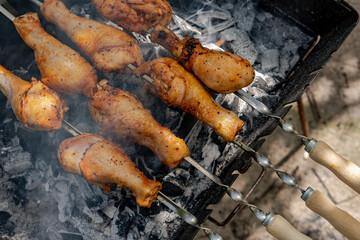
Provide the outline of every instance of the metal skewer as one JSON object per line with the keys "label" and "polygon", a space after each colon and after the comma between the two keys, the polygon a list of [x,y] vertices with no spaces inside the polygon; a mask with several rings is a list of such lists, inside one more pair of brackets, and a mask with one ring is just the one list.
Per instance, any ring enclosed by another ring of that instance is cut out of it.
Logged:
{"label": "metal skewer", "polygon": [[[215,183],[223,187],[227,188],[227,192],[232,199],[238,202],[239,200],[243,198],[241,193],[227,185],[223,184],[219,178],[208,171],[189,156],[188,156],[184,158],[184,159],[201,172],[208,177]],[[64,120],[65,125],[63,125],[65,129],[75,136],[81,134],[83,134],[68,122]],[[7,16],[12,21],[16,18],[6,9],[0,4],[0,12],[1,12]],[[131,70],[137,69],[134,65],[130,64],[126,66]],[[153,81],[149,76],[145,75],[143,77],[148,81],[153,82]],[[34,0],[29,0],[40,6],[43,4],[38,1]]]}
{"label": "metal skewer", "polygon": [[[242,194],[230,187],[221,183],[220,179],[214,176],[209,173],[199,165],[195,163],[195,165],[200,171],[205,172],[207,176],[211,176],[212,180],[219,185],[227,188],[227,192],[231,198],[249,207],[253,214],[259,219],[260,219],[265,226],[270,228],[270,223],[277,219],[276,216],[271,213],[266,213],[262,210],[256,206],[248,203],[243,198]],[[178,213],[181,218],[186,222],[198,228],[203,230],[210,239],[223,239],[219,235],[210,230],[199,225],[197,219],[192,215],[165,196],[161,193],[159,193],[158,200],[165,204],[177,213]],[[82,134],[80,131],[75,128],[70,124],[64,120],[65,125],[66,125],[65,129],[69,130],[75,136]],[[145,79],[152,82],[152,79],[146,75]],[[192,163],[193,159],[189,157],[185,158]],[[134,66],[131,66],[133,71]]]}
{"label": "metal skewer", "polygon": [[[183,208],[178,205],[161,192],[159,192],[157,199],[176,213],[186,222],[191,225],[202,230],[203,230],[210,240],[222,240],[222,237],[218,234],[210,229],[203,227],[202,226],[198,224],[198,220],[195,216],[188,212]],[[77,136],[82,134],[82,132],[76,128],[71,124],[65,120],[63,120],[64,125],[63,123],[62,127],[74,136]],[[2,4],[7,1],[5,1],[1,0],[0,5],[0,12],[2,13],[12,21],[14,21],[16,17],[5,8],[4,8]],[[36,0],[30,0],[39,6],[43,5],[42,4],[42,3]],[[235,189],[234,192],[236,192]]]}
{"label": "metal skewer", "polygon": [[[208,228],[201,226],[198,222],[197,218],[193,215],[177,204],[164,194],[163,193],[159,191],[158,193],[157,200],[158,200],[165,205],[179,216],[187,223],[193,226],[202,230],[203,230],[210,240],[222,240],[222,238],[220,235]],[[77,136],[83,134],[81,131],[76,128],[71,124],[65,120],[63,120],[64,125],[63,123],[62,127],[74,136]]]}
{"label": "metal skewer", "polygon": [[299,133],[295,128],[291,122],[287,121],[281,117],[273,114],[272,113],[268,107],[264,104],[256,99],[246,92],[241,89],[233,93],[237,96],[253,107],[253,108],[259,112],[268,116],[271,117],[275,118],[279,120],[279,124],[282,129],[287,132],[295,135],[300,138],[303,143],[306,144],[310,139],[300,134]]}
{"label": "metal skewer", "polygon": [[[246,201],[241,193],[234,189],[222,183],[220,179],[216,176],[210,173],[206,170],[194,160],[188,156],[183,158],[198,169],[213,181],[217,184],[226,188],[227,194],[234,200],[248,207],[255,217],[257,217],[265,227],[269,230],[270,224],[274,221],[276,216],[272,212],[267,213],[260,208],[255,205],[251,204]],[[198,224],[198,221],[195,216],[194,216],[178,205],[161,192],[160,191],[157,199],[176,213],[187,223],[204,231],[210,240],[218,240],[222,239],[221,236],[209,229],[204,227]],[[83,133],[69,123],[63,119],[64,124],[63,127],[65,129],[75,136]],[[281,173],[285,176],[286,176],[286,173]],[[277,215],[278,219],[281,216]],[[301,189],[304,193],[305,191]],[[286,221],[285,219],[282,221]],[[295,183],[292,184],[295,185]],[[290,176],[294,180],[294,179]]]}
{"label": "metal skewer", "polygon": [[[283,182],[292,187],[299,190],[304,194],[305,190],[299,187],[294,177],[282,170],[278,169],[273,166],[268,158],[257,152],[239,140],[239,139],[235,138],[233,142],[242,149],[247,152],[252,154],[254,160],[260,165],[266,168],[276,172],[279,177]],[[194,160],[190,156],[183,158],[201,172],[217,184],[221,186],[226,187],[227,191],[226,191],[229,196],[235,201],[240,202],[243,200],[242,194],[234,189],[228,186],[223,184],[219,178],[209,172],[200,165]],[[150,82],[154,81],[147,75],[141,75],[145,80]],[[136,69],[135,65],[129,64],[126,66],[132,71]]]}

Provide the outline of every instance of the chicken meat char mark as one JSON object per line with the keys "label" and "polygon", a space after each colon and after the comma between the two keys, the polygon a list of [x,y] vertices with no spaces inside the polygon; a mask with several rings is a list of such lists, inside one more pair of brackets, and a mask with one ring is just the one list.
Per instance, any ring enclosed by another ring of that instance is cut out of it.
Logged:
{"label": "chicken meat char mark", "polygon": [[62,1],[58,0],[45,0],[41,7],[41,11],[46,20],[57,26],[69,36],[69,37],[81,51],[92,63],[97,69],[103,72],[123,72],[127,69],[127,65],[131,64],[138,67],[143,61],[143,57],[136,40],[124,32],[120,30],[102,23],[89,19],[80,17],[70,12]]}
{"label": "chicken meat char mark", "polygon": [[162,189],[161,183],[148,179],[141,171],[137,169],[135,165],[129,158],[121,146],[106,140],[98,135],[88,134],[84,133],[75,137],[65,139],[60,145],[58,149],[58,158],[62,167],[67,171],[84,177],[89,183],[101,187],[105,193],[110,192],[114,186],[120,187],[125,187],[129,188],[136,199],[137,204],[142,207],[150,207],[152,202],[156,200],[158,192]]}
{"label": "chicken meat char mark", "polygon": [[78,53],[69,47],[63,44],[47,33],[44,30],[41,26],[37,13],[27,13],[27,14],[17,17],[13,22],[18,32],[27,45],[34,51],[35,59],[41,74],[42,79],[41,79],[44,84],[57,91],[62,93],[73,94],[81,93],[88,97],[92,95],[96,89],[97,79],[97,74],[94,68]]}
{"label": "chicken meat char mark", "polygon": [[240,120],[236,114],[219,106],[212,98],[208,91],[196,77],[182,66],[174,59],[170,58],[161,58],[146,62],[134,71],[135,75],[140,77],[146,74],[152,78],[153,82],[144,81],[145,87],[169,105],[179,108],[193,115],[200,120],[212,127],[218,134],[222,136],[225,141],[233,141],[235,137],[242,128],[244,124],[244,122]]}
{"label": "chicken meat char mark", "polygon": [[156,25],[151,33],[151,40],[163,46],[188,70],[192,72],[209,88],[220,93],[232,93],[251,84],[255,77],[255,71],[249,62],[237,55],[227,52],[216,51],[208,49],[202,46],[199,40],[187,37],[181,41],[170,29],[160,25]]}
{"label": "chicken meat char mark", "polygon": [[92,2],[95,6],[97,10],[101,15],[117,24],[127,30],[135,32],[144,33],[157,24],[168,26],[171,20],[172,14],[172,9],[169,3],[164,0],[92,0]]}
{"label": "chicken meat char mark", "polygon": [[182,139],[178,138],[167,128],[160,125],[152,116],[150,111],[144,108],[141,102],[132,94],[114,87],[107,85],[105,80],[102,80],[100,88],[89,101],[89,109],[93,118],[98,125],[100,133],[107,136],[117,137],[124,140],[134,142],[147,147],[154,152],[162,163],[172,169],[179,165],[185,157],[189,155],[189,150],[185,143]]}
{"label": "chicken meat char mark", "polygon": [[31,83],[25,81],[11,73],[11,72],[0,65],[0,91],[6,96],[12,107],[14,113],[19,121],[27,128],[35,130],[42,130],[49,131],[59,129],[61,128],[64,114],[67,108],[62,98],[59,94],[33,78]]}

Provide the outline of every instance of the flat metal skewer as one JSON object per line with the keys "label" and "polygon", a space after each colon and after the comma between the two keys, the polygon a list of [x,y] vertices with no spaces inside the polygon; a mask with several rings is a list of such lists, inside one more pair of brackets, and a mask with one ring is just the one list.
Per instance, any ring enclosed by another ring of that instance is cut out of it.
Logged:
{"label": "flat metal skewer", "polygon": [[14,21],[16,17],[6,9],[3,5],[3,2],[5,1],[1,1],[0,4],[0,12],[6,16],[7,18],[13,22]]}
{"label": "flat metal skewer", "polygon": [[43,6],[42,5],[42,3],[38,0],[29,0],[35,4],[39,7]]}
{"label": "flat metal skewer", "polygon": [[300,134],[299,133],[295,128],[291,122],[287,121],[281,117],[279,116],[274,115],[266,105],[253,97],[249,94],[244,91],[244,90],[241,89],[233,93],[237,96],[253,107],[253,108],[259,112],[268,116],[271,117],[275,118],[279,120],[279,124],[282,129],[287,132],[293,134],[297,136],[301,139],[304,144],[308,141],[310,140],[310,139]]}
{"label": "flat metal skewer", "polygon": [[[187,161],[201,172],[203,173],[213,181],[217,184],[223,187],[226,187],[228,191],[227,191],[230,197],[237,201],[242,198],[242,194],[234,189],[233,189],[228,186],[223,184],[219,178],[209,172],[189,156],[185,158],[183,158]],[[63,128],[65,129],[75,136],[82,134],[82,133],[69,123],[67,121],[63,120],[64,123]],[[12,21],[16,18],[6,9],[0,4],[0,11]],[[136,69],[135,65],[129,64],[126,66],[132,71]],[[153,79],[146,75],[142,76],[148,81],[153,82]],[[43,5],[42,4],[42,3],[36,0],[29,0],[35,3],[39,6]]]}
{"label": "flat metal skewer", "polygon": [[[184,159],[210,179],[215,183],[227,189],[226,191],[229,196],[235,201],[242,203],[245,205],[248,204],[243,200],[243,196],[241,193],[227,185],[223,184],[220,179],[216,176],[212,174],[199,164],[193,159],[189,156],[188,156],[184,158]],[[82,132],[77,129],[72,125],[65,120],[63,120],[63,128],[75,136],[82,134]],[[0,4],[0,11],[4,14],[12,21],[16,18],[9,12]],[[134,65],[130,64],[126,66],[132,71],[137,68]],[[145,75],[142,77],[148,81],[153,82],[153,81],[149,76]],[[37,5],[41,6],[41,2],[37,2],[40,3]],[[30,0],[35,3],[34,0]]]}
{"label": "flat metal skewer", "polygon": [[235,144],[240,147],[240,148],[246,152],[251,153],[254,160],[260,165],[270,170],[275,171],[279,178],[286,184],[294,188],[300,190],[304,194],[305,190],[299,187],[299,186],[295,178],[286,172],[282,170],[276,168],[270,161],[267,157],[257,152],[250,147],[246,145],[238,139],[236,137],[233,142]]}
{"label": "flat metal skewer", "polygon": [[[271,218],[269,217],[274,215],[271,213],[267,213],[260,208],[255,205],[251,204],[247,202],[242,194],[236,190],[222,183],[220,179],[216,176],[212,174],[205,169],[193,159],[189,156],[183,158],[195,167],[210,179],[219,185],[226,188],[226,193],[234,200],[248,207],[251,211],[266,227],[269,223],[265,220]],[[219,235],[211,231],[211,230],[198,225],[196,217],[192,215],[184,209],[179,206],[174,202],[166,196],[163,193],[159,192],[158,200],[159,200],[180,216],[184,221],[191,225],[203,230],[208,237],[213,240],[217,239],[221,239]],[[75,136],[82,134],[82,132],[66,121],[64,120],[63,128],[65,129]]]}
{"label": "flat metal skewer", "polygon": [[[220,235],[208,228],[201,226],[198,222],[197,218],[193,215],[177,204],[164,194],[163,193],[159,191],[158,193],[157,200],[158,200],[165,205],[179,216],[187,223],[193,226],[202,230],[203,230],[210,240],[221,240],[223,239]],[[65,120],[63,120],[64,125],[63,123],[62,127],[74,136],[77,136],[83,134],[81,131],[76,128],[71,124]]]}

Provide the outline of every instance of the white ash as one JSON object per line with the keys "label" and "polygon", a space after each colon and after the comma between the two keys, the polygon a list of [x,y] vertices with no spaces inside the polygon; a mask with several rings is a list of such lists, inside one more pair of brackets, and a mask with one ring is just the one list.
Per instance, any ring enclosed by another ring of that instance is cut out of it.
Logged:
{"label": "white ash", "polygon": [[26,182],[25,189],[30,191],[33,190],[39,186],[40,186],[42,180],[44,176],[44,173],[40,171],[31,169],[25,177],[26,178]]}
{"label": "white ash", "polygon": [[219,150],[219,146],[214,143],[210,142],[204,146],[202,150],[202,158],[201,165],[206,168],[208,168],[212,162],[216,160],[221,154]]}
{"label": "white ash", "polygon": [[279,69],[279,50],[275,48],[276,49],[267,49],[262,52],[261,65],[262,70],[263,72],[267,72],[272,70],[274,71],[278,71]]}
{"label": "white ash", "polygon": [[52,192],[55,196],[54,197],[58,202],[58,207],[59,213],[58,217],[60,222],[64,222],[69,220],[72,218],[72,214],[71,214],[73,206],[73,202],[70,197],[70,186],[68,182],[63,181],[59,181],[55,186],[56,191]]}
{"label": "white ash", "polygon": [[0,202],[0,211],[8,211],[9,209],[9,202],[8,204],[7,200],[3,200],[5,201]]}
{"label": "white ash", "polygon": [[242,30],[246,32],[250,32],[253,26],[256,14],[257,3],[252,1],[247,0],[236,3],[231,10],[233,10],[233,14],[234,18],[237,23],[237,28]]}
{"label": "white ash", "polygon": [[73,217],[69,219],[69,221],[75,228],[79,230],[84,240],[85,239],[89,239],[106,240],[108,239],[108,237],[100,231],[94,228],[92,224],[90,223],[85,219],[74,216]]}
{"label": "white ash", "polygon": [[86,206],[85,206],[83,210],[83,212],[91,218],[93,223],[97,224],[105,222],[104,221],[104,219],[100,216],[98,212],[90,209]]}
{"label": "white ash", "polygon": [[102,211],[105,215],[112,219],[115,216],[116,212],[118,209],[114,204],[115,204],[115,201],[111,200],[110,199],[108,205],[103,208]]}
{"label": "white ash", "polygon": [[[22,174],[27,181],[24,187],[29,193],[42,191],[41,205],[51,202],[58,210],[54,209],[44,221],[43,225],[49,225],[49,219],[57,226],[46,228],[51,239],[59,239],[63,235],[81,236],[85,239],[144,239],[151,234],[154,239],[171,237],[172,232],[183,222],[177,215],[165,207],[154,204],[153,208],[162,210],[145,215],[139,207],[134,207],[135,200],[127,188],[106,195],[97,187],[91,185],[81,177],[66,173],[61,169],[56,159],[56,151],[49,153],[49,158],[35,158],[35,165],[27,165]],[[221,38],[225,38],[225,42],[221,47],[250,60],[257,71],[255,80],[252,85],[244,89],[270,106],[277,101],[276,89],[299,59],[299,49],[308,47],[309,37],[271,13],[257,11],[257,1],[244,1],[233,3],[227,1],[217,4],[211,1],[197,1],[196,4],[205,3],[203,7],[198,5],[195,12],[174,9],[174,13],[189,23],[188,27],[182,28],[173,21],[170,27],[182,37],[192,33],[196,37],[204,44],[214,44]],[[153,179],[169,182],[182,191],[180,196],[175,192],[172,199],[185,208],[191,208],[199,195],[208,189],[211,181],[184,161],[179,168],[171,172],[161,169],[161,165],[154,156],[154,161],[131,156]],[[197,121],[186,139],[195,159],[216,174],[220,173],[239,149],[232,144],[225,144],[215,137],[214,130]],[[162,107],[156,98],[143,91],[141,85],[133,79],[121,80],[128,77],[122,74],[101,74],[105,77],[117,82],[121,88],[135,92],[146,107],[156,106],[152,113],[175,132],[180,129],[185,115],[169,108],[161,115]],[[216,97],[223,106],[228,107],[239,115],[246,123],[244,130],[239,136],[245,135],[258,125],[259,114],[241,100],[232,94],[224,96],[220,94]],[[74,96],[69,102],[78,102],[75,113],[70,111],[66,114],[80,130],[95,133],[96,129],[86,113],[87,109],[86,100]],[[149,42],[149,36],[139,34],[134,36],[141,42],[140,46],[146,60],[162,56],[171,56],[164,49]],[[70,10],[79,15],[97,20],[121,28],[98,15],[90,4],[79,4]],[[53,139],[69,137],[60,134],[59,131],[48,133],[49,141],[55,142]],[[29,65],[19,69],[15,74],[24,75],[35,65],[34,61]],[[125,148],[130,155],[135,155],[139,147],[132,145]],[[23,132],[25,128],[15,120],[16,133]],[[14,118],[4,118],[3,124],[11,123]],[[279,60],[271,62],[266,60],[274,56]],[[11,112],[11,107],[8,102],[5,109]],[[282,29],[273,29],[268,26],[280,26]],[[1,145],[8,151],[16,149]],[[13,152],[24,152],[22,147]],[[119,204],[126,205],[120,212]],[[130,220],[128,228],[122,228]],[[39,201],[34,198],[29,201]],[[203,138],[210,139],[198,141]],[[104,219],[99,213],[103,213]]]}
{"label": "white ash", "polygon": [[11,139],[11,145],[9,146],[5,146],[0,148],[1,154],[3,155],[0,160],[0,162],[5,172],[11,175],[22,173],[27,170],[31,168],[32,166],[31,158],[32,158],[31,154],[22,150],[24,149],[20,146],[19,139],[16,135],[15,137]]}
{"label": "white ash", "polygon": [[168,229],[172,226],[168,226],[176,219],[180,217],[176,214],[172,212],[164,211],[162,211],[158,214],[157,214],[153,221],[148,221],[145,227],[145,235],[149,236],[150,235],[156,235],[160,237],[161,238],[167,238],[168,236]]}
{"label": "white ash", "polygon": [[250,64],[254,64],[256,59],[257,59],[258,53],[258,52],[254,44],[251,40],[248,34],[243,31],[243,30],[236,28],[230,28],[221,32],[220,35],[221,39],[225,39],[226,41],[231,42],[232,49],[231,49],[234,53],[247,59],[250,63]]}

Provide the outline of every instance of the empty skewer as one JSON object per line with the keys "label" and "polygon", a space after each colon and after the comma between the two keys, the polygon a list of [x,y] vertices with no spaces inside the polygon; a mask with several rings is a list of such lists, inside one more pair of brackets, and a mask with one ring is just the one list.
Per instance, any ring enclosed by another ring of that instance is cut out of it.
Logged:
{"label": "empty skewer", "polygon": [[[305,147],[305,151],[309,153],[310,158],[329,169],[331,171],[342,181],[354,190],[360,194],[360,169],[357,165],[352,162],[347,160],[335,152],[329,145],[322,141],[319,141],[313,138],[308,138],[300,134],[290,122],[272,113],[270,109],[266,105],[259,101],[243,90],[240,89],[234,92],[234,94],[243,100],[259,112],[268,116],[275,118],[279,120],[279,124],[282,129],[287,132],[295,135],[300,138]],[[321,38],[319,35],[315,40],[303,57],[302,60],[306,58],[319,42]],[[219,47],[217,49],[221,51],[225,51]]]}
{"label": "empty skewer", "polygon": [[[151,78],[157,78],[151,82],[144,78],[151,87],[148,88],[156,95],[168,104],[178,107],[194,115],[200,119],[200,105],[206,106],[206,114],[209,114],[208,106],[212,104],[212,99],[205,89],[201,90],[199,89],[204,87],[200,84],[196,83],[197,81],[187,73],[180,70],[179,64],[175,60],[167,59],[158,59],[145,63],[135,70],[135,74],[138,76],[145,74]],[[216,131],[227,141],[235,144],[245,151],[252,154],[253,159],[262,166],[275,172],[282,181],[293,188],[300,190],[303,195],[306,191],[298,186],[294,177],[282,170],[275,168],[267,157],[265,157],[248,146],[235,137],[236,132],[233,128],[230,135],[228,131],[225,133],[219,130],[213,129]],[[165,92],[161,92],[161,88],[165,86],[172,91],[179,91],[181,89],[181,82],[186,82],[186,94],[191,95],[191,97],[182,96],[182,99],[178,100],[178,96],[170,96],[169,91]],[[171,72],[170,66],[172,66],[175,65],[177,70],[173,77],[169,80],[157,72],[164,68],[166,72]],[[328,218],[329,215],[323,214],[324,212],[319,211],[316,213],[320,214],[335,226],[342,221],[340,218],[332,219]],[[352,231],[348,229],[344,231],[344,228],[336,228],[347,237],[350,231],[351,233],[357,232],[354,227]],[[229,115],[226,123],[229,125],[234,118]],[[349,215],[347,217],[351,218],[353,222],[357,223],[360,230],[360,223]],[[197,100],[193,100],[200,95],[202,96]],[[340,217],[341,211],[337,211]],[[178,75],[180,71],[182,75]],[[217,112],[218,116],[221,112]]]}
{"label": "empty skewer", "polygon": [[234,93],[248,103],[256,110],[265,115],[275,118],[279,120],[279,125],[283,130],[287,132],[295,135],[300,138],[305,147],[305,151],[309,153],[310,158],[329,169],[331,171],[341,180],[355,191],[360,194],[360,167],[353,163],[347,160],[335,152],[329,145],[322,141],[319,141],[313,138],[308,138],[300,134],[295,128],[292,123],[282,118],[271,113],[270,109],[264,104],[251,96],[242,90]]}

